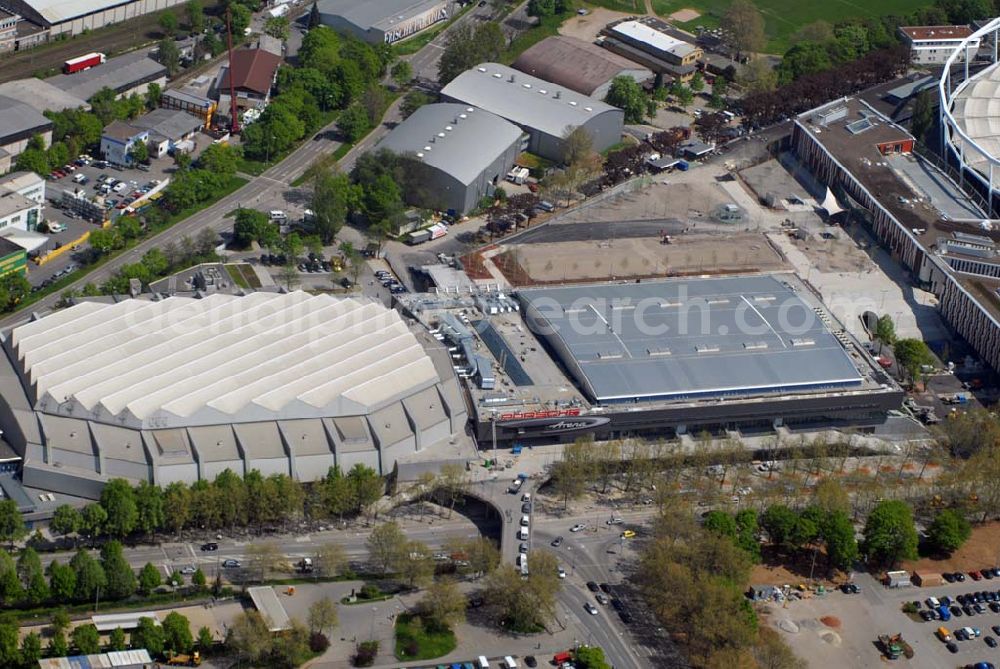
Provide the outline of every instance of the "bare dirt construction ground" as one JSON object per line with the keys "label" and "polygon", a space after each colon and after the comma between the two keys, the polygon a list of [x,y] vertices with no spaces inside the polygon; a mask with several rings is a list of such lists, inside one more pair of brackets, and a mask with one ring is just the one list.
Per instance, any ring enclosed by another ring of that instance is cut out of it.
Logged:
{"label": "bare dirt construction ground", "polygon": [[669,15],[669,18],[674,21],[681,23],[689,22],[699,18],[702,13],[690,8],[686,8],[676,11]]}
{"label": "bare dirt construction ground", "polygon": [[702,173],[699,180],[680,182],[681,178],[692,179],[682,173],[682,177],[671,176],[667,185],[661,182],[617,198],[579,209],[563,217],[562,222],[628,221],[664,219],[683,221],[701,230],[703,224],[713,224],[707,219],[719,206],[734,202],[733,197],[717,182],[713,181]]}
{"label": "bare dirt construction ground", "polygon": [[786,268],[784,263],[762,235],[751,233],[686,235],[674,244],[664,245],[655,238],[632,238],[598,242],[588,241],[520,245],[494,259],[513,285],[588,280],[611,280],[624,278],[699,274],[709,270],[719,273],[773,271]]}
{"label": "bare dirt construction ground", "polygon": [[590,42],[594,41],[602,29],[610,22],[631,16],[627,13],[614,11],[603,8],[593,8],[588,14],[571,18],[562,24],[559,30],[559,34],[578,38]]}
{"label": "bare dirt construction ground", "polygon": [[[817,236],[812,236],[806,240],[793,239],[793,244],[798,248],[811,260],[813,265],[818,270],[825,273],[834,272],[871,272],[874,268],[874,264],[866,253],[855,245],[832,239],[827,239]],[[845,236],[843,232],[838,229],[834,229],[829,232],[841,236]]]}
{"label": "bare dirt construction ground", "polygon": [[780,586],[787,585],[794,587],[800,584],[808,584],[811,571],[813,575],[813,583],[831,589],[847,580],[846,575],[836,571],[828,578],[824,551],[817,551],[816,561],[813,569],[811,552],[801,551],[793,556],[781,554],[766,546],[762,556],[762,562],[752,568],[750,580],[752,584],[756,584]]}
{"label": "bare dirt construction ground", "polygon": [[971,537],[961,548],[949,557],[944,559],[925,558],[914,562],[906,562],[900,568],[908,571],[921,570],[936,572],[946,572],[978,570],[983,568],[996,566],[1000,557],[1000,522],[993,522],[974,527]]}

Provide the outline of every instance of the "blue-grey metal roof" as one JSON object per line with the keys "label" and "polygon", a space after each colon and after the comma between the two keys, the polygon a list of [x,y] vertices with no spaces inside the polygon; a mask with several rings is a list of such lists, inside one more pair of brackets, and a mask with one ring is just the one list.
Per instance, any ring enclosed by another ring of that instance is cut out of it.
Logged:
{"label": "blue-grey metal roof", "polygon": [[863,379],[843,347],[814,310],[787,285],[773,276],[734,277],[534,289],[519,291],[530,325],[547,340],[594,401],[628,401],[650,399],[687,399],[763,394],[860,385]]}
{"label": "blue-grey metal roof", "polygon": [[374,28],[386,30],[413,17],[421,14],[434,7],[442,4],[441,0],[320,0],[317,7],[321,15],[339,16],[363,30]]}
{"label": "blue-grey metal roof", "polygon": [[892,89],[887,92],[885,96],[899,100],[904,100],[926,89],[933,87],[937,83],[938,79],[931,75],[927,75],[908,82]]}
{"label": "blue-grey metal roof", "polygon": [[501,155],[517,142],[523,133],[520,128],[489,112],[460,104],[446,103],[424,105],[396,127],[377,146],[399,154],[413,154],[422,162],[451,175],[463,184],[470,184]]}
{"label": "blue-grey metal roof", "polygon": [[28,132],[39,133],[52,127],[52,122],[29,104],[4,96],[0,96],[0,144],[6,144],[9,137],[16,137]]}
{"label": "blue-grey metal roof", "polygon": [[109,59],[105,63],[77,73],[56,75],[44,80],[61,90],[83,100],[89,100],[92,96],[105,87],[120,93],[145,82],[153,81],[168,74],[163,65],[152,59],[146,51],[142,50]]}
{"label": "blue-grey metal roof", "polygon": [[487,110],[523,127],[535,129],[555,137],[563,137],[600,114],[608,112],[623,113],[618,109],[598,100],[497,63],[483,63],[459,75],[441,91],[442,97]]}

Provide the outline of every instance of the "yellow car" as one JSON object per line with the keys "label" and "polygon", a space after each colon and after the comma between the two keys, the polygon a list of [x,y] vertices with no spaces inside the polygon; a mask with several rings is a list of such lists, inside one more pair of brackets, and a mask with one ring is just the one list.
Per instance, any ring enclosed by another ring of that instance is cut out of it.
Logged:
{"label": "yellow car", "polygon": [[626,530],[621,533],[621,538],[626,539],[632,538],[636,536],[636,532],[631,530]]}

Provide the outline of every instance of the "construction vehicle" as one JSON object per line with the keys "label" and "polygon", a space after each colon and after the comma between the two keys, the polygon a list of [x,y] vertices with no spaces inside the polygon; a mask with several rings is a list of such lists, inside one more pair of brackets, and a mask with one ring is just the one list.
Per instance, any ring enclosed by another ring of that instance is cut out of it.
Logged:
{"label": "construction vehicle", "polygon": [[911,646],[903,639],[901,633],[897,633],[892,635],[885,634],[878,637],[881,648],[886,657],[891,660],[899,659],[902,655],[909,659],[913,657],[914,653]]}
{"label": "construction vehicle", "polygon": [[192,655],[184,654],[179,654],[173,655],[168,658],[167,663],[170,666],[200,666],[202,662],[199,651],[195,651]]}

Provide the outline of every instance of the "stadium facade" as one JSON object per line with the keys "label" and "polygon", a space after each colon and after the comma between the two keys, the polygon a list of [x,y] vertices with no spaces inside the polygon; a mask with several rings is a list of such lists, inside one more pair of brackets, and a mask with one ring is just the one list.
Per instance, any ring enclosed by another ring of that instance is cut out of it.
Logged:
{"label": "stadium facade", "polygon": [[0,377],[0,423],[6,440],[23,459],[24,485],[88,497],[97,497],[106,480],[117,477],[160,484],[213,478],[227,468],[241,474],[256,469],[264,474],[283,473],[305,482],[321,478],[334,463],[347,470],[358,462],[387,473],[397,459],[447,440],[463,430],[468,414],[447,355],[424,334],[411,331],[397,313],[371,301],[294,293],[215,294],[202,298],[174,297],[159,300],[87,301],[13,328],[6,335]]}
{"label": "stadium facade", "polygon": [[321,0],[318,4],[321,23],[334,29],[374,44],[381,43],[392,44],[412,36],[431,26],[452,16],[454,3],[450,0]]}

